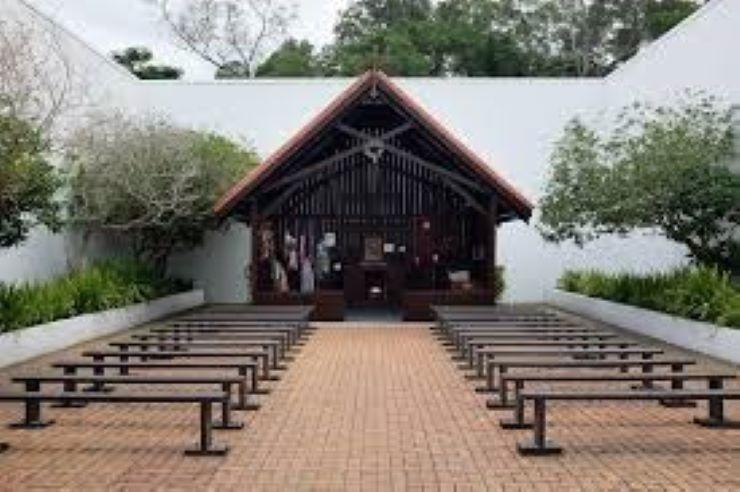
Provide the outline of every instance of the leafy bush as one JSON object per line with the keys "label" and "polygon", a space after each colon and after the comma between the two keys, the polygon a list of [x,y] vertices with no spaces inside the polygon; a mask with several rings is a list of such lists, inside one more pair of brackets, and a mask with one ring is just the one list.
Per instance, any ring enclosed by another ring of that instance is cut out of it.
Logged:
{"label": "leafy bush", "polygon": [[505,271],[503,266],[496,266],[495,275],[494,297],[496,302],[500,301],[504,293],[506,288],[505,277]]}
{"label": "leafy bush", "polygon": [[187,282],[178,279],[160,278],[152,267],[128,259],[115,259],[100,262],[88,267],[75,270],[62,277],[43,283],[27,283],[15,285],[0,284],[0,332],[7,332],[26,327],[93,312],[120,307],[149,300],[189,289],[191,285]]}
{"label": "leafy bush", "polygon": [[68,140],[67,153],[72,192],[70,207],[71,222],[90,232],[101,232],[125,237],[137,258],[154,264],[160,273],[165,273],[168,256],[177,251],[186,251],[202,243],[206,231],[218,229],[223,225],[213,214],[213,205],[224,192],[258,162],[256,154],[236,142],[212,133],[196,131],[179,126],[168,120],[153,116],[129,117],[120,114],[106,115],[93,119],[85,126],[78,129]]}
{"label": "leafy bush", "polygon": [[740,328],[740,288],[733,284],[729,276],[715,268],[705,267],[681,268],[671,272],[648,275],[620,274],[608,274],[595,271],[567,271],[559,281],[559,287],[564,290],[667,313],[687,318]]}

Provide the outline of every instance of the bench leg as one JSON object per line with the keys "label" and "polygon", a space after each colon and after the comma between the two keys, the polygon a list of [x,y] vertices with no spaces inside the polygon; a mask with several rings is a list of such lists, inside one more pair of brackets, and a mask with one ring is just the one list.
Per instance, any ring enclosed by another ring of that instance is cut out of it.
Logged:
{"label": "bench leg", "polygon": [[[498,400],[493,399],[493,398],[487,401],[487,408],[492,409],[503,409],[512,408],[513,406],[508,400],[508,393],[507,382],[505,377],[507,372],[506,366],[502,364],[499,368],[498,380],[499,378],[498,389]],[[517,381],[517,385],[521,382]]]}
{"label": "bench leg", "polygon": [[258,362],[258,366],[250,368],[251,374],[251,394],[269,394],[269,388],[261,388],[259,382],[260,379],[259,374],[260,370],[259,365],[259,360]]}
{"label": "bench leg", "polygon": [[280,363],[280,357],[281,350],[279,345],[273,344],[272,346],[264,347],[265,350],[270,350],[272,355],[272,370],[278,371],[287,370],[287,366]]}
{"label": "bench leg", "polygon": [[[694,423],[704,427],[723,428],[740,428],[740,421],[735,421],[727,420],[724,415],[724,398],[720,397],[710,397],[707,404],[708,410],[708,418],[702,418],[694,417]],[[723,383],[721,379],[717,378],[713,378],[709,380],[709,390],[719,390],[723,389]]]}
{"label": "bench leg", "polygon": [[258,402],[249,402],[249,393],[246,382],[248,370],[252,372],[252,386],[255,382],[256,369],[252,368],[242,367],[239,369],[239,373],[244,379],[240,386],[239,403],[234,409],[246,411],[252,411],[259,410],[260,406]]}
{"label": "bench leg", "polygon": [[533,427],[534,435],[532,440],[519,443],[517,447],[520,455],[545,455],[560,454],[563,449],[553,442],[546,439],[546,400],[543,398],[534,398],[534,423]]}
{"label": "bench leg", "polygon": [[271,367],[269,354],[267,352],[262,356],[258,357],[258,361],[261,365],[262,369],[262,379],[269,381],[278,381],[281,379],[279,375],[271,374],[270,369]]}
{"label": "bench leg", "polygon": [[221,420],[213,423],[213,428],[221,430],[235,430],[242,429],[245,425],[241,422],[233,422],[231,419],[231,383],[222,383],[222,389],[226,394],[226,398],[221,404]]}
{"label": "bench leg", "polygon": [[[512,419],[500,419],[499,422],[500,427],[504,429],[528,429],[532,428],[532,423],[525,420],[525,400],[519,396],[521,388],[518,388],[516,395],[515,404]],[[523,383],[518,381],[517,383]]]}
{"label": "bench leg", "polygon": [[55,423],[53,420],[46,421],[42,420],[41,409],[41,401],[29,399],[25,401],[25,407],[24,420],[20,422],[10,424],[9,428],[36,429],[44,428]]}
{"label": "bench leg", "polygon": [[[81,408],[87,406],[87,403],[82,401],[74,401],[66,400],[52,403],[50,406],[54,408]],[[63,392],[73,393],[77,391],[77,383],[73,381],[65,381],[63,384]],[[63,374],[69,376],[75,376],[77,372],[75,367],[65,367],[63,370]]]}
{"label": "bench leg", "polygon": [[2,442],[0,442],[0,454],[7,451],[10,447],[9,444]]}
{"label": "bench leg", "polygon": [[[115,389],[111,386],[107,386],[103,383],[96,382],[83,389],[83,391],[88,392],[103,392],[107,393],[111,392]],[[93,367],[93,375],[98,376],[103,376],[105,373],[105,368],[101,367]],[[95,356],[93,359],[94,362],[104,362],[104,357]]]}
{"label": "bench leg", "polygon": [[185,454],[191,456],[198,456],[211,455],[224,456],[228,451],[228,447],[224,445],[214,444],[212,433],[212,403],[209,401],[202,401],[200,404],[200,437],[198,445],[194,448],[186,450]]}
{"label": "bench leg", "polygon": [[[683,399],[670,399],[668,400],[660,400],[659,403],[663,406],[669,408],[693,408],[697,406],[695,401]],[[682,390],[684,387],[684,381],[680,379],[675,379],[671,381],[671,390]],[[683,364],[675,364],[671,366],[671,372],[683,372]],[[711,386],[711,379],[710,381],[710,388]]]}

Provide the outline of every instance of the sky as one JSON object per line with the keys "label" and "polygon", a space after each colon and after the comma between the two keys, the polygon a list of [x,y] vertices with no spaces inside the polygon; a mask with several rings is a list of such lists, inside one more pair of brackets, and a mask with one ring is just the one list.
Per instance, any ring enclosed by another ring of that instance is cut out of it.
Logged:
{"label": "sky", "polygon": [[[157,61],[164,61],[185,69],[184,80],[212,80],[215,69],[178,45],[173,39],[166,26],[161,20],[158,8],[153,0],[26,0],[49,15],[101,52],[107,54],[114,50],[134,45],[148,46],[153,50]],[[338,13],[349,0],[292,0],[297,8],[297,19],[289,30],[292,36],[301,39],[307,39],[317,45],[327,44],[332,39],[332,29]]]}

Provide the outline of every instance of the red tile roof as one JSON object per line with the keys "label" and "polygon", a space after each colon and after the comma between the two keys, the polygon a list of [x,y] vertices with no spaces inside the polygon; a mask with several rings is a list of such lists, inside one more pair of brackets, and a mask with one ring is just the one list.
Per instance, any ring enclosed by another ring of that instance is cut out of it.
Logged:
{"label": "red tile roof", "polygon": [[369,71],[360,77],[296,134],[261,164],[250,172],[219,199],[214,208],[215,213],[219,216],[226,216],[242,200],[279,167],[289,159],[347,108],[353,104],[360,95],[373,86],[385,92],[407,111],[428,131],[437,138],[472,171],[500,193],[504,200],[521,218],[528,219],[531,215],[533,204],[439,122],[386,75],[379,71]]}

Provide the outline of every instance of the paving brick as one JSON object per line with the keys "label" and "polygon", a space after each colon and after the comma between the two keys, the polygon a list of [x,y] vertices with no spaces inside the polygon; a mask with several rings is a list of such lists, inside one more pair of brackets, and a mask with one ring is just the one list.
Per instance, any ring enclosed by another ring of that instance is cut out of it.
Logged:
{"label": "paving brick", "polygon": [[[0,440],[11,442],[12,450],[0,456],[0,491],[45,488],[77,490],[574,490],[740,490],[740,430],[704,430],[689,423],[702,409],[666,409],[650,403],[554,404],[549,407],[550,434],[564,445],[566,452],[560,457],[522,458],[515,451],[515,442],[528,435],[528,431],[502,431],[496,418],[506,414],[485,409],[485,396],[477,394],[428,328],[422,325],[331,325],[322,326],[301,350],[281,381],[274,383],[259,412],[239,415],[248,425],[243,431],[215,433],[218,440],[229,443],[232,452],[225,458],[195,458],[182,456],[181,450],[197,438],[196,406],[170,405],[94,405],[78,410],[49,409],[46,414],[59,424],[40,431],[0,429]],[[7,388],[10,373],[43,369],[51,360],[73,355],[86,345],[0,372],[0,386]],[[17,405],[1,404],[0,422],[11,422],[21,413]],[[697,369],[729,370],[704,359]],[[729,403],[728,415],[740,419],[738,405]]]}

